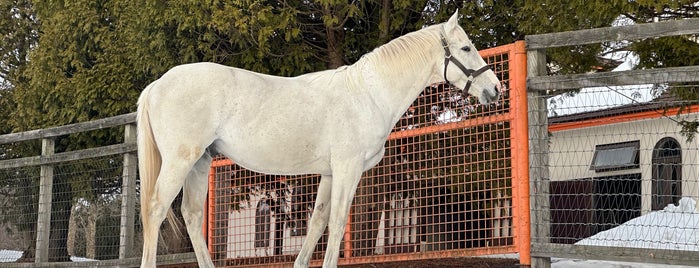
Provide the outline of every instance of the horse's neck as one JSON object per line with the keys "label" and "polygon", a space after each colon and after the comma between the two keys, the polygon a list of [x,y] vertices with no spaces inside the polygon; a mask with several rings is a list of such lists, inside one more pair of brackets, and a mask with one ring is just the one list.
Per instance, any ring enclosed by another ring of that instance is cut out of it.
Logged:
{"label": "horse's neck", "polygon": [[[382,62],[381,59],[368,59],[364,62],[359,62],[358,70],[362,74],[358,75],[365,83],[370,95],[378,106],[383,110],[383,114],[386,116],[385,120],[391,129],[409,107],[424,89],[431,84],[444,80],[438,75],[436,75],[438,65],[443,63],[443,50],[439,47],[438,42],[434,42],[436,47],[424,50],[426,54],[421,57],[417,57],[409,64],[404,64],[399,67],[386,62]],[[405,53],[414,53],[407,50]],[[388,69],[387,66],[393,66]]]}

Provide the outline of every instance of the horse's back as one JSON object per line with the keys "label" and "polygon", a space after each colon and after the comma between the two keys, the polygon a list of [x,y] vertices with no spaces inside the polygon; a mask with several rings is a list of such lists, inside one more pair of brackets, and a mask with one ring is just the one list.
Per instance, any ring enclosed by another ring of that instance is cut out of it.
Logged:
{"label": "horse's back", "polygon": [[[281,174],[314,172],[321,173],[327,170],[328,137],[333,135],[328,131],[339,115],[332,112],[338,102],[337,83],[332,82],[333,73],[325,72],[290,78],[272,76],[212,63],[197,63],[177,66],[163,75],[150,89],[148,101],[151,111],[150,117],[157,144],[168,146],[172,154],[202,150],[213,144],[218,151],[225,154],[241,165],[253,170]],[[312,170],[299,170],[308,168]]]}

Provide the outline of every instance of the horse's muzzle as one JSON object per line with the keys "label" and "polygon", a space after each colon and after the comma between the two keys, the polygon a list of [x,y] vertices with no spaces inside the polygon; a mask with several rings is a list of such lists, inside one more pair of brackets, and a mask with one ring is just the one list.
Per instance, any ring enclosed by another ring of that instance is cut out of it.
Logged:
{"label": "horse's muzzle", "polygon": [[491,90],[483,90],[479,99],[483,104],[491,103],[499,99],[500,86],[496,86]]}

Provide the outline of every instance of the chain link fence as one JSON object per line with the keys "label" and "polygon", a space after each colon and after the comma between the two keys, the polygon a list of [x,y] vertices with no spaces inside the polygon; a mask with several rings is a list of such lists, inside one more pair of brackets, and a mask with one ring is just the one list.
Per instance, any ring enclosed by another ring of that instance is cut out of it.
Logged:
{"label": "chain link fence", "polygon": [[[699,264],[696,257],[699,250],[699,213],[695,204],[699,199],[699,147],[695,137],[699,120],[699,102],[694,98],[687,98],[699,90],[699,66],[690,66],[643,70],[629,70],[628,64],[633,62],[633,55],[629,56],[617,71],[569,75],[546,76],[546,49],[563,46],[576,46],[598,42],[612,42],[698,33],[697,20],[693,22],[677,21],[532,36],[528,37],[530,133],[532,195],[532,251],[535,266],[544,267],[550,265],[550,257],[671,264]],[[683,37],[695,41],[696,34]]]}

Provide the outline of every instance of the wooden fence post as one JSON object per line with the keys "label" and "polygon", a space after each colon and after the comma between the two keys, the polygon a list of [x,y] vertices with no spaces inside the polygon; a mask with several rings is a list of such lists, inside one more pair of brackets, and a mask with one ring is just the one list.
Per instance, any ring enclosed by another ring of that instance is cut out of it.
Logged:
{"label": "wooden fence post", "polygon": [[[548,168],[549,164],[548,153],[548,113],[546,100],[543,93],[539,91],[528,90],[527,94],[528,104],[529,138],[530,192],[532,196],[530,200],[531,204],[531,243],[548,243],[550,238],[549,173]],[[544,50],[529,50],[527,53],[527,77],[530,78],[542,75],[546,75],[546,58]],[[532,253],[531,264],[533,268],[550,268],[550,258],[546,257],[539,257]]]}
{"label": "wooden fence post", "polygon": [[[40,170],[39,200],[38,207],[38,213],[36,239],[35,263],[39,263],[48,262],[49,254],[49,246],[51,214],[51,206],[54,168],[52,164],[45,165],[41,165]],[[55,141],[54,138],[44,138],[42,141],[42,158],[49,157],[54,154]]]}
{"label": "wooden fence post", "polygon": [[[120,225],[119,259],[125,259],[133,255],[134,239],[135,212],[136,194],[137,166],[137,152],[128,152],[123,154],[123,164],[122,177],[123,181],[122,188],[121,218]],[[124,140],[124,144],[136,143],[136,124],[132,123],[125,125]]]}

